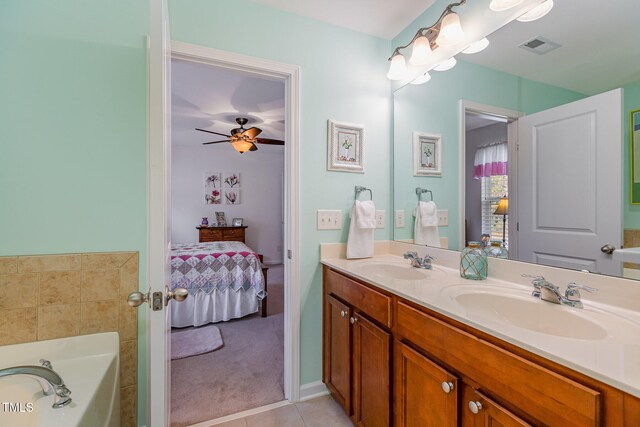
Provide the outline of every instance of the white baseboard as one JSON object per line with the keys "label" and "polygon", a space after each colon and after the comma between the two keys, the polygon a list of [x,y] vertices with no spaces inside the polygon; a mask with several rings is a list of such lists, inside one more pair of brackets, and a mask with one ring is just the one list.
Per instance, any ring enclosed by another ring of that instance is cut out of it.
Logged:
{"label": "white baseboard", "polygon": [[300,390],[300,401],[304,401],[329,394],[329,391],[325,385],[322,381],[317,381],[301,385]]}
{"label": "white baseboard", "polygon": [[270,261],[266,261],[262,264],[264,264],[268,266],[282,265],[284,262],[284,260],[268,260]]}

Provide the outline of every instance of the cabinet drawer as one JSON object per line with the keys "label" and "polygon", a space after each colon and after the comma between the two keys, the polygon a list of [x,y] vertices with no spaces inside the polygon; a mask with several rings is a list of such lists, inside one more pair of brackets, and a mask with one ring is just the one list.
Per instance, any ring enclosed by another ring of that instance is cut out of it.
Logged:
{"label": "cabinet drawer", "polygon": [[391,326],[391,306],[392,302],[391,298],[366,286],[348,278],[330,269],[326,269],[326,278],[327,292],[335,295],[346,301],[352,306],[363,312],[371,318],[390,328]]}
{"label": "cabinet drawer", "polygon": [[224,230],[223,234],[225,239],[237,238],[240,240],[244,239],[244,234],[245,234],[243,229],[233,229],[229,230]]}
{"label": "cabinet drawer", "polygon": [[454,366],[461,375],[470,378],[479,385],[481,390],[490,391],[491,395],[508,403],[522,415],[526,415],[546,425],[600,426],[600,393],[467,333],[399,301],[397,313],[397,332],[448,366]]}
{"label": "cabinet drawer", "polygon": [[208,242],[217,241],[221,240],[222,233],[218,230],[212,229],[200,229],[199,232],[199,238],[200,242]]}

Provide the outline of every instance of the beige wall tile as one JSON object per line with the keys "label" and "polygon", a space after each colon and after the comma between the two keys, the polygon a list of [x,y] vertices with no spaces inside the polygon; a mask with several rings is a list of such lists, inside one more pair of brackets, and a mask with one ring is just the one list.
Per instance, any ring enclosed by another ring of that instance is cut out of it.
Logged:
{"label": "beige wall tile", "polygon": [[17,272],[17,257],[0,257],[0,274],[18,273]]}
{"label": "beige wall tile", "polygon": [[133,256],[134,252],[116,252],[112,253],[88,253],[82,254],[82,270],[97,269],[108,269],[119,268],[123,266],[127,260]]}
{"label": "beige wall tile", "polygon": [[120,395],[121,399],[120,408],[120,427],[136,427],[137,423],[137,393],[136,386],[128,386],[121,389]]}
{"label": "beige wall tile", "polygon": [[119,305],[117,300],[108,300],[110,301],[83,302],[81,309],[81,317],[80,334],[87,334],[105,332],[118,331],[118,327]]}
{"label": "beige wall tile", "polygon": [[37,337],[37,307],[4,310],[0,310],[0,336],[0,345],[4,345],[36,341]]}
{"label": "beige wall tile", "polygon": [[59,272],[44,272],[40,274],[39,305],[70,304],[80,302],[81,286],[81,271],[61,271]]}
{"label": "beige wall tile", "polygon": [[44,306],[38,307],[38,340],[44,340],[64,337],[75,336],[79,335],[80,315],[80,303],[76,304],[71,304]]}
{"label": "beige wall tile", "polygon": [[137,343],[134,339],[130,341],[122,341],[120,344],[120,385],[123,387],[136,384],[137,378]]}
{"label": "beige wall tile", "polygon": [[11,309],[29,307],[35,307],[38,302],[38,274],[10,274],[6,275],[0,275],[0,309]]}
{"label": "beige wall tile", "polygon": [[131,340],[137,338],[137,320],[138,308],[130,307],[127,302],[124,296],[120,296],[119,303],[120,308],[119,319],[119,328],[118,330],[121,341]]}
{"label": "beige wall tile", "polygon": [[18,268],[19,272],[59,271],[72,270],[79,270],[81,267],[81,254],[65,254],[63,255],[24,256],[18,257]]}
{"label": "beige wall tile", "polygon": [[120,271],[117,269],[111,269],[107,270],[82,270],[82,278],[81,301],[96,301],[114,299],[119,298],[120,276]]}
{"label": "beige wall tile", "polygon": [[120,294],[128,294],[139,289],[139,270],[138,255],[136,252],[122,267],[120,270]]}

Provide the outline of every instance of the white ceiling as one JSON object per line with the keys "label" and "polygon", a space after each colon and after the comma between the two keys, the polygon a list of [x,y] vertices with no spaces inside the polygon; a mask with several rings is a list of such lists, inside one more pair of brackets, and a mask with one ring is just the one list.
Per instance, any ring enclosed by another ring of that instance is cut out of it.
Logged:
{"label": "white ceiling", "polygon": [[[245,128],[255,126],[263,130],[260,137],[284,140],[285,87],[283,82],[256,77],[238,71],[179,60],[172,60],[171,80],[172,104],[172,144],[198,146],[204,142],[222,140],[226,138],[212,134],[196,131],[195,128],[201,128],[229,135],[230,129],[238,127],[235,117],[245,117],[250,119]],[[283,146],[265,145],[258,145],[258,152],[250,153],[266,152],[283,152]],[[221,143],[207,146],[212,150],[233,150],[229,143]]]}
{"label": "white ceiling", "polygon": [[[512,22],[488,37],[491,43],[485,51],[474,55],[459,55],[460,59],[537,81],[569,89],[589,95],[598,93],[640,80],[640,42],[633,36],[638,34],[638,23],[640,19],[640,0],[556,0],[555,5],[549,14],[540,20],[528,23]],[[543,37],[561,45],[561,47],[545,55],[538,55],[522,49],[519,45],[537,36]]]}
{"label": "white ceiling", "polygon": [[434,0],[302,0],[254,0],[254,2],[346,28],[386,39],[392,39],[403,30],[430,6],[436,1]]}

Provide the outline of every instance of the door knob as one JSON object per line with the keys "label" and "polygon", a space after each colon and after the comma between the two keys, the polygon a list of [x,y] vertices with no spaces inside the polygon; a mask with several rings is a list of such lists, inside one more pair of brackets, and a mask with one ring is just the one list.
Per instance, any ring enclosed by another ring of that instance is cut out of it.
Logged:
{"label": "door knob", "polygon": [[454,385],[452,382],[448,382],[444,381],[446,382],[442,382],[441,386],[443,391],[448,394],[449,393],[454,389]]}
{"label": "door knob", "polygon": [[185,300],[188,296],[188,291],[184,288],[180,288],[182,287],[177,288],[172,291],[171,292],[167,286],[166,288],[165,307],[171,299],[175,300],[177,302],[181,302]]}
{"label": "door knob", "polygon": [[139,291],[135,291],[130,293],[127,298],[128,305],[132,307],[138,307],[149,300],[149,293],[143,293]]}
{"label": "door knob", "polygon": [[482,408],[482,406],[481,402],[477,401],[469,401],[468,406],[470,411],[474,414],[478,414]]}
{"label": "door knob", "polygon": [[601,252],[611,255],[615,251],[616,247],[610,244],[606,244],[601,247]]}

